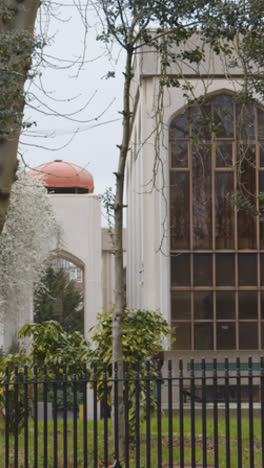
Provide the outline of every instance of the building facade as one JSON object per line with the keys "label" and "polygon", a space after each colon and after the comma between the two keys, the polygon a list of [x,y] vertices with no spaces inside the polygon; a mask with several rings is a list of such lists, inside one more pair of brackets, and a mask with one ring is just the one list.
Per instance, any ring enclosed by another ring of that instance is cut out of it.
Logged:
{"label": "building facade", "polygon": [[[200,66],[182,64],[182,71],[187,78],[196,98],[201,100],[202,104],[193,104],[188,102],[181,88],[168,88],[164,91],[162,118],[159,135],[155,132],[160,75],[160,64],[156,52],[147,51],[138,56],[135,63],[135,75],[131,100],[134,111],[131,135],[131,150],[127,165],[127,293],[129,306],[151,309],[160,309],[174,330],[174,340],[169,356],[195,357],[212,356],[259,355],[264,348],[264,227],[261,212],[264,186],[264,113],[260,103],[244,104],[236,98],[242,71],[238,68],[232,69],[232,75],[227,76],[223,60],[204,45],[206,60]],[[195,46],[200,39],[196,36],[190,40],[188,47]],[[179,76],[177,64],[171,66],[171,74]]]}
{"label": "building facade", "polygon": [[94,181],[92,175],[85,169],[74,164],[59,160],[42,165],[34,169],[31,175],[42,173],[44,182],[50,195],[50,199],[59,227],[59,239],[54,239],[54,248],[51,254],[51,263],[56,268],[63,268],[69,281],[73,280],[81,291],[83,296],[84,318],[84,328],[86,336],[89,329],[96,324],[96,315],[104,309],[111,307],[113,300],[114,270],[113,265],[114,261],[110,236],[108,230],[101,227],[101,198],[94,193]]}

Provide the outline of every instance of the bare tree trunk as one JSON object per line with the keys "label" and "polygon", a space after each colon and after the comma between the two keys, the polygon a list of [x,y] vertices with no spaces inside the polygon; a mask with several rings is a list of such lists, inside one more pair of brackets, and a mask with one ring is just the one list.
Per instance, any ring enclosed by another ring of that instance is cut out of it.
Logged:
{"label": "bare tree trunk", "polygon": [[[126,302],[124,283],[123,250],[123,219],[124,197],[124,185],[125,167],[127,156],[129,149],[130,125],[130,88],[132,77],[132,60],[133,52],[128,49],[127,54],[125,77],[123,101],[123,131],[122,144],[120,148],[120,153],[118,171],[116,174],[116,190],[114,208],[115,227],[114,232],[115,256],[115,306],[112,318],[112,332],[113,362],[118,362],[118,378],[123,379],[123,361],[122,346],[123,324],[124,313]],[[118,393],[118,433],[120,457],[123,460],[125,451],[124,411],[123,388],[123,382],[119,380]],[[114,408],[112,404],[112,414],[114,417]]]}
{"label": "bare tree trunk", "polygon": [[[14,181],[17,168],[17,153],[19,138],[22,124],[17,122],[17,118],[10,124],[0,120],[0,130],[2,131],[0,135],[0,234],[2,232],[9,203],[12,184]],[[34,27],[38,9],[40,5],[40,0],[8,0],[5,2],[1,2],[0,9],[0,48],[1,46],[1,37],[11,36],[15,33],[23,35],[28,39],[33,39]],[[31,54],[34,50],[27,50],[25,54],[18,54],[14,52],[10,56],[8,66],[11,67],[15,64],[19,64],[24,70],[17,73],[18,77],[16,85],[17,93],[17,99],[11,104],[11,108],[14,112],[14,114],[22,116],[24,107],[23,92],[24,85],[31,63]],[[0,63],[0,72],[3,67],[3,63]],[[1,136],[7,130],[7,136]]]}

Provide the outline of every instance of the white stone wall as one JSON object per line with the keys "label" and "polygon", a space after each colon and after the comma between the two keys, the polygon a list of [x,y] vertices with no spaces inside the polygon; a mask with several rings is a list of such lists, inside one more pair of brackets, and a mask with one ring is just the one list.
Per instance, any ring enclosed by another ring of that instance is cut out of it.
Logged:
{"label": "white stone wall", "polygon": [[[160,308],[166,319],[170,322],[170,268],[169,245],[169,177],[168,144],[168,131],[171,119],[187,105],[187,100],[184,96],[181,88],[166,88],[164,95],[163,120],[163,127],[160,137],[160,150],[159,155],[163,169],[163,177],[161,169],[157,176],[157,186],[163,191],[152,190],[153,170],[155,158],[155,113],[159,88],[159,63],[155,52],[148,51],[144,54],[140,54],[135,62],[134,78],[131,96],[131,105],[134,110],[134,116],[131,134],[131,150],[127,163],[127,264],[127,294],[128,306],[150,309]],[[209,94],[224,91],[235,92],[238,85],[240,70],[236,69],[232,70],[233,76],[227,80],[225,62],[223,58],[214,56],[206,46],[206,54],[207,60],[200,68],[195,70],[193,66],[184,65],[184,72],[188,74],[188,79],[193,86],[193,92],[196,97],[204,95],[205,91]],[[134,142],[137,138],[137,145],[140,149],[135,160],[135,147]],[[176,65],[171,68],[171,73],[179,73]],[[193,46],[200,39],[196,37],[191,42]]]}
{"label": "white stone wall", "polygon": [[56,217],[61,227],[61,232],[60,249],[79,259],[84,268],[84,328],[86,336],[90,327],[94,325],[96,321],[96,314],[102,310],[102,262],[101,221],[101,202],[99,196],[87,194],[51,194],[50,196],[52,205],[54,209]]}

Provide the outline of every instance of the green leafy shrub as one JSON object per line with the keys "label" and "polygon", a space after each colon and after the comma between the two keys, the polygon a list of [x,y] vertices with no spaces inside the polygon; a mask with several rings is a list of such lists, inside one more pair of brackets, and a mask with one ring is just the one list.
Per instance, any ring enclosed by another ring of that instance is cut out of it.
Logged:
{"label": "green leafy shrub", "polygon": [[19,330],[19,338],[24,338],[28,337],[32,338],[32,342],[28,359],[28,364],[31,368],[36,363],[39,371],[43,370],[43,365],[47,365],[47,370],[48,376],[53,377],[54,365],[58,365],[58,372],[62,373],[62,367],[65,363],[68,375],[72,375],[75,370],[77,375],[81,375],[84,363],[88,361],[91,353],[90,346],[88,341],[81,332],[76,331],[72,333],[68,333],[63,329],[62,325],[55,321],[51,320],[40,323],[28,322]]}
{"label": "green leafy shrub", "polygon": [[[33,379],[33,366],[37,365],[39,378],[43,378],[43,368],[45,364],[48,379],[54,379],[54,364],[57,368],[58,378],[62,378],[63,364],[66,365],[67,375],[70,381],[75,373],[77,380],[82,377],[83,365],[87,364],[87,377],[91,376],[93,362],[97,360],[98,400],[104,400],[104,364],[106,365],[108,379],[112,374],[112,310],[97,315],[97,324],[90,330],[92,346],[80,332],[67,333],[59,323],[52,320],[39,323],[26,323],[19,332],[19,338],[32,338],[29,355],[22,351],[4,357],[0,362],[0,382],[5,383],[5,368],[9,366],[9,378],[10,382],[18,381],[22,384],[24,377],[24,365],[28,365],[28,380]],[[129,408],[130,433],[133,438],[136,415],[135,411],[136,375],[140,378],[145,378],[147,374],[147,365],[151,376],[157,375],[157,367],[154,357],[164,349],[165,340],[169,334],[169,327],[159,311],[152,311],[132,309],[126,309],[123,325],[123,359],[128,363],[129,371],[129,390],[128,394]],[[22,424],[24,415],[24,390],[23,385],[18,385],[18,404],[15,403],[14,385],[9,385],[9,417],[10,431],[14,428],[15,409],[16,405],[18,409],[18,422]],[[145,416],[146,400],[146,388],[141,384],[139,394],[141,419]],[[155,382],[150,381],[150,409],[155,409],[157,392]],[[73,383],[67,383],[67,408],[71,410],[73,399]],[[5,418],[5,385],[0,385],[0,410]],[[63,385],[61,381],[58,385],[58,409],[63,409],[62,393]],[[107,381],[107,405],[111,406],[112,381]],[[78,382],[76,385],[78,402],[81,402],[83,390]],[[32,400],[32,385],[29,385],[29,400]],[[49,391],[49,401],[53,401],[53,392]],[[136,368],[137,361],[141,366]]]}
{"label": "green leafy shrub", "polygon": [[[19,338],[24,338],[28,337],[32,338],[30,352],[27,358],[27,364],[32,370],[34,365],[37,365],[39,378],[43,377],[43,367],[45,364],[48,379],[53,379],[54,375],[54,369],[55,365],[58,379],[62,379],[63,369],[64,363],[68,381],[67,383],[66,400],[67,410],[73,409],[73,384],[71,381],[75,373],[77,381],[82,376],[84,363],[89,362],[90,350],[90,346],[88,341],[83,334],[77,331],[68,334],[58,322],[51,320],[40,323],[26,323],[21,329],[19,333]],[[63,382],[57,382],[57,410],[63,410]],[[83,393],[81,389],[81,384],[77,383],[76,386],[78,403],[82,402]],[[52,388],[48,392],[48,400],[52,403],[54,398]],[[87,375],[89,375],[89,369],[87,369]]]}
{"label": "green leafy shrub", "polygon": [[[8,396],[8,424],[9,432],[13,433],[17,420],[18,430],[23,422],[25,413],[24,388],[22,384],[24,381],[24,367],[27,363],[27,359],[24,349],[14,354],[9,354],[3,357],[0,362],[0,381],[2,385],[0,385],[0,412],[3,419],[6,420],[6,396]],[[28,385],[28,409],[31,409],[32,399],[32,386]],[[8,386],[2,384],[7,383],[6,374],[6,368],[8,365],[8,382],[10,382]],[[28,379],[32,379],[32,373],[30,369],[28,369]]]}
{"label": "green leafy shrub", "polygon": [[[157,376],[157,363],[154,358],[164,349],[165,341],[168,337],[170,333],[169,325],[162,315],[159,311],[154,311],[135,309],[126,309],[123,324],[123,360],[128,363],[129,375],[129,392],[128,396],[129,404],[129,411],[130,433],[132,437],[135,432],[136,413],[135,406],[136,383],[135,379],[137,374],[141,378],[147,378],[147,366],[149,366],[149,371],[151,376]],[[97,361],[98,389],[98,396],[99,400],[103,400],[104,396],[104,363],[106,364],[108,377],[112,376],[112,309],[109,312],[97,314],[97,324],[89,330],[91,334],[91,340],[94,345],[89,358]],[[141,384],[139,396],[140,404],[140,412],[141,418],[145,418],[146,400],[146,387]],[[157,396],[156,385],[154,381],[150,381],[150,410],[156,409]],[[111,404],[111,398],[112,382],[107,382],[107,401],[109,408]],[[137,362],[141,364],[137,370]]]}

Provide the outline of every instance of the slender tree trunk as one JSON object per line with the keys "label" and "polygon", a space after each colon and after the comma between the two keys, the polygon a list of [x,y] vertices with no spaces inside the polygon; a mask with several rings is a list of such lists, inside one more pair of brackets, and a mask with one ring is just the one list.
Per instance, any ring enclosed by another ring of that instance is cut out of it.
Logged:
{"label": "slender tree trunk", "polygon": [[[8,136],[4,137],[0,137],[0,234],[1,234],[9,204],[11,188],[14,181],[17,168],[17,155],[18,145],[21,127],[15,118],[11,125],[12,129],[10,132],[10,125],[0,120],[0,130],[9,132]],[[35,23],[38,9],[40,5],[40,0],[7,0],[4,2],[0,1],[0,48],[1,46],[1,38],[15,33],[22,34],[24,33],[27,38],[33,38]],[[27,73],[30,67],[31,63],[30,57],[33,50],[29,51],[27,50],[26,55],[13,53],[10,57],[8,66],[12,67],[12,65],[19,63],[24,68],[22,73],[18,73],[18,79],[16,85],[18,91],[22,96],[25,81],[27,77]],[[24,105],[24,100],[18,97],[16,101],[12,103],[11,107],[17,115],[22,116]],[[0,62],[0,72],[3,65]]]}
{"label": "slender tree trunk", "polygon": [[[124,186],[125,166],[129,148],[130,126],[130,88],[132,77],[132,60],[133,52],[128,49],[127,53],[125,77],[123,101],[123,134],[119,160],[118,171],[116,174],[116,190],[114,208],[115,227],[114,228],[115,260],[115,306],[112,318],[112,332],[113,362],[118,362],[118,378],[123,379],[123,361],[122,346],[123,324],[124,313],[126,302],[124,282],[123,251],[123,219],[124,197]],[[125,450],[124,411],[123,384],[120,380],[118,388],[118,422],[119,444],[120,458],[124,458]],[[114,410],[111,414],[114,415]]]}

